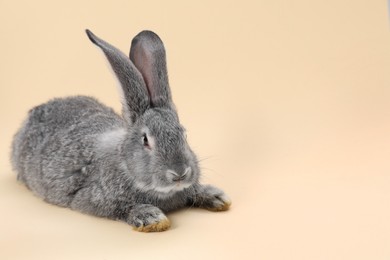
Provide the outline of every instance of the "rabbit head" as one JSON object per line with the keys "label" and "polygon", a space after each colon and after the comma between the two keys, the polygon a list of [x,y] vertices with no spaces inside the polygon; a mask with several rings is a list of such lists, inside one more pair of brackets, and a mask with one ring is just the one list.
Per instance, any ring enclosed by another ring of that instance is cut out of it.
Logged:
{"label": "rabbit head", "polygon": [[198,182],[199,178],[199,168],[197,158],[187,143],[185,130],[179,121],[178,115],[172,100],[168,79],[165,49],[161,39],[154,33],[150,31],[141,31],[132,41],[129,58],[115,47],[94,35],[91,31],[86,30],[89,39],[101,49],[107,58],[121,86],[123,110],[122,108],[123,117],[127,125],[121,149],[124,156],[124,162],[134,178],[134,185],[139,189],[167,194],[185,189]]}

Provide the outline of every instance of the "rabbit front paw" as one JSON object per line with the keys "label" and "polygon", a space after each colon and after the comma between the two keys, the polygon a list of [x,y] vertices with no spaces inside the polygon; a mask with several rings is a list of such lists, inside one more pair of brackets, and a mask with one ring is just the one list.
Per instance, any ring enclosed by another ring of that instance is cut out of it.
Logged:
{"label": "rabbit front paw", "polygon": [[137,205],[132,208],[129,214],[127,222],[132,225],[134,230],[142,232],[160,232],[169,229],[170,225],[170,221],[160,209],[152,205],[146,204],[140,204],[142,205]]}
{"label": "rabbit front paw", "polygon": [[229,197],[221,190],[213,186],[209,185],[205,185],[201,187],[201,190],[197,196],[196,201],[197,206],[212,211],[225,211],[229,209],[231,204],[231,201]]}

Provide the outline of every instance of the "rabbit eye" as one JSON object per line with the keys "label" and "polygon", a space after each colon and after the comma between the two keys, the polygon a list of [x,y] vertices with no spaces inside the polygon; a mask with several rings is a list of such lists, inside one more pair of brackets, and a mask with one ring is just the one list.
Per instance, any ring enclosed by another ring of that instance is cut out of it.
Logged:
{"label": "rabbit eye", "polygon": [[149,142],[146,134],[147,133],[143,134],[142,138],[143,144],[144,146],[150,148]]}

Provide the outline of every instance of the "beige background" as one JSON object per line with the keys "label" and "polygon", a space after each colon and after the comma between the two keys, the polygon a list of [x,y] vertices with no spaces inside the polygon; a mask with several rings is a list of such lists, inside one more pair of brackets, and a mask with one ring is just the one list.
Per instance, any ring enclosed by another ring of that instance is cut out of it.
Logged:
{"label": "beige background", "polygon": [[[390,41],[386,1],[339,0],[317,1],[306,0],[220,1],[99,1],[0,1],[0,135],[0,208],[0,259],[155,259],[390,259],[390,103]],[[185,210],[168,215],[174,224],[171,230],[157,234],[136,233],[126,224],[93,217],[44,203],[16,181],[9,162],[9,148],[12,136],[31,107],[54,97],[79,94],[92,95],[119,111],[120,105],[113,78],[102,55],[89,41],[84,33],[86,27],[127,53],[131,38],[142,29],[155,30],[165,42],[173,96],[193,148],[203,160],[203,181],[223,188],[234,200],[231,212],[213,213],[197,209]]]}

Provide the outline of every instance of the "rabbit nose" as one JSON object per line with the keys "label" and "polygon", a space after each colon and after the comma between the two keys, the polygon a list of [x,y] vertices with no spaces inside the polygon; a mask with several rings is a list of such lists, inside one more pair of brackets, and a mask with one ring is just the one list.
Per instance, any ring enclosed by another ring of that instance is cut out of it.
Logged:
{"label": "rabbit nose", "polygon": [[172,176],[172,180],[176,182],[181,181],[183,181],[186,177],[190,175],[191,171],[191,169],[192,168],[188,167],[180,174],[177,173],[177,172],[170,170],[166,171]]}

